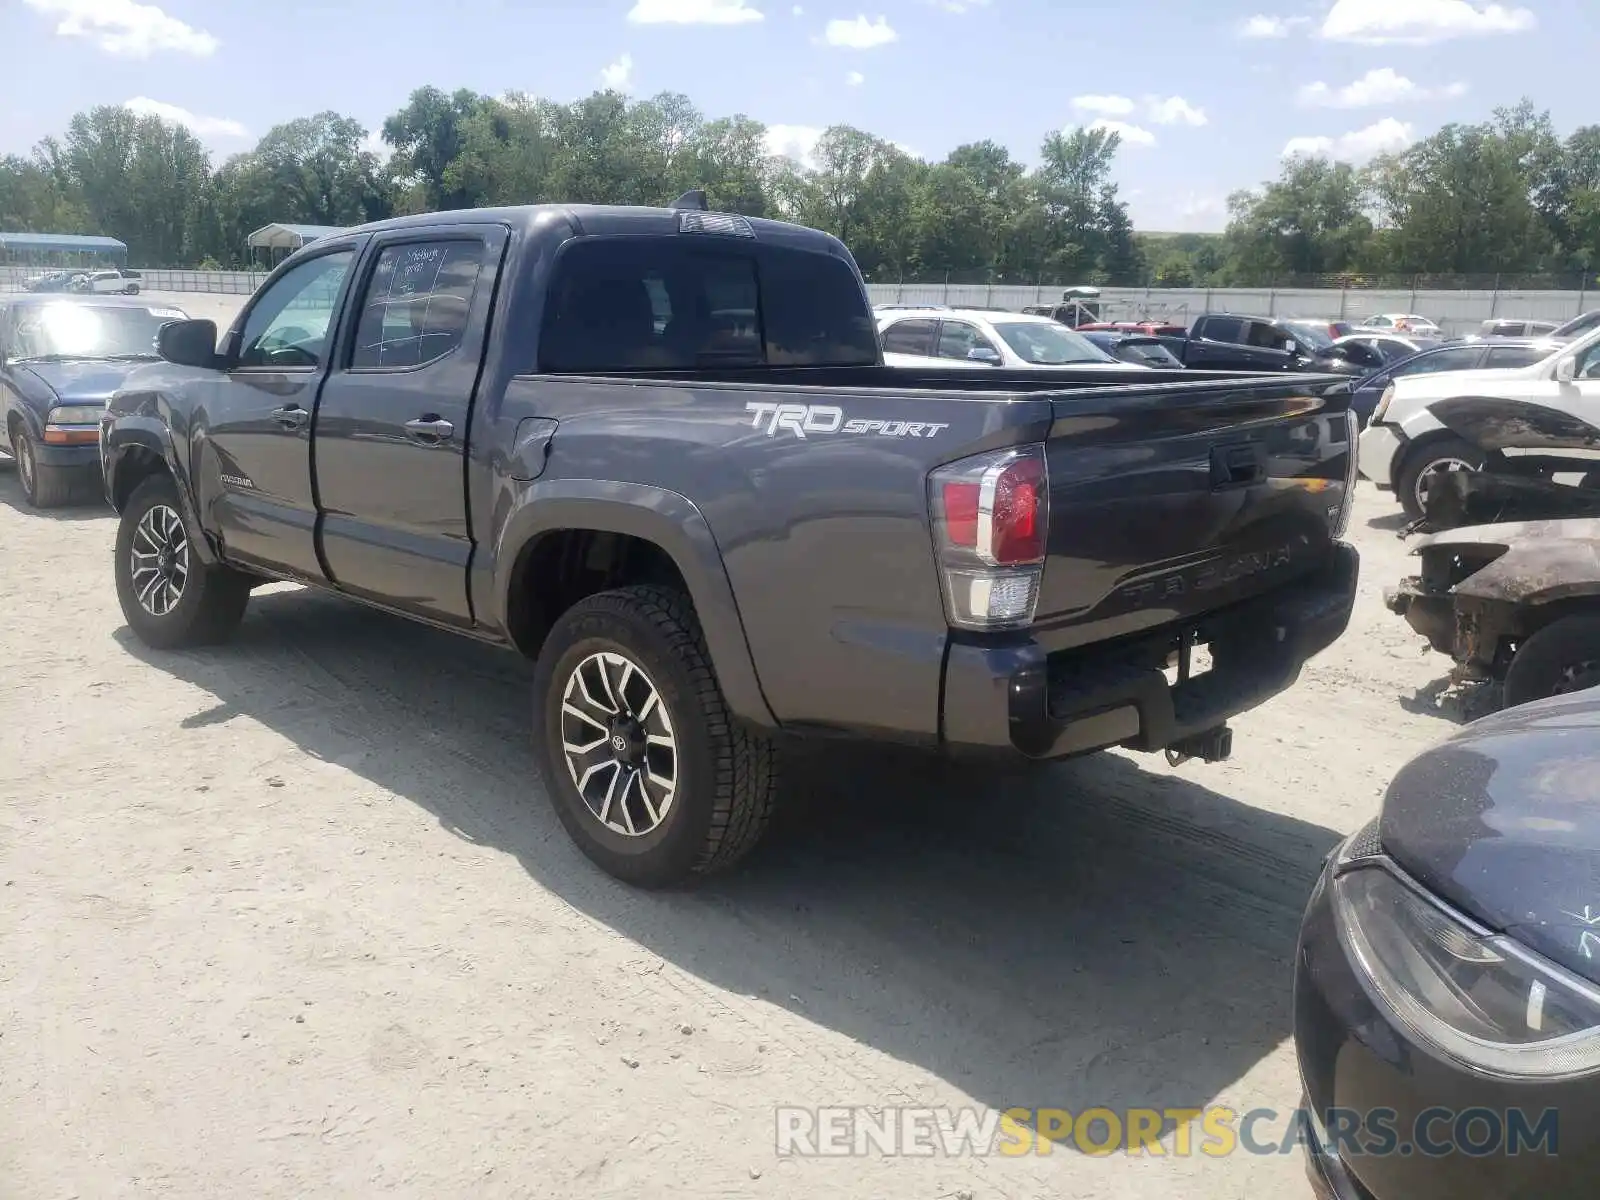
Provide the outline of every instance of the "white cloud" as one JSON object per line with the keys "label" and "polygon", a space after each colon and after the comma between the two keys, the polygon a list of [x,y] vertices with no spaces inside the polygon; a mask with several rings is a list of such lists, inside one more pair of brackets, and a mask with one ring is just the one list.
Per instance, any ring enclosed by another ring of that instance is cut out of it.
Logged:
{"label": "white cloud", "polygon": [[1321,36],[1328,40],[1372,44],[1404,43],[1425,44],[1460,37],[1514,33],[1532,29],[1538,24],[1534,13],[1525,8],[1514,8],[1495,3],[1484,4],[1469,0],[1336,0],[1321,27]]}
{"label": "white cloud", "polygon": [[745,0],[638,0],[627,16],[628,21],[639,24],[730,25],[758,22],[764,19],[764,14],[759,10],[749,7]]}
{"label": "white cloud", "polygon": [[1153,133],[1139,126],[1117,120],[1102,118],[1090,123],[1087,128],[1091,130],[1102,130],[1119,134],[1124,145],[1136,146],[1153,146],[1157,140]]}
{"label": "white cloud", "polygon": [[393,150],[383,139],[381,128],[376,128],[367,134],[360,144],[360,149],[364,152],[373,154],[381,161],[386,161],[391,157]]}
{"label": "white cloud", "polygon": [[771,156],[789,158],[801,166],[814,169],[816,165],[815,152],[817,145],[825,131],[821,128],[808,126],[779,124],[767,126],[765,137],[765,150]]}
{"label": "white cloud", "polygon": [[865,78],[864,74],[858,71],[852,71],[846,76],[846,81],[849,86],[856,87],[860,86],[865,82]]}
{"label": "white cloud", "polygon": [[992,0],[928,0],[928,2],[947,12],[958,14],[963,14],[979,8],[985,8]]}
{"label": "white cloud", "polygon": [[42,14],[61,18],[55,28],[57,36],[90,39],[103,51],[115,55],[133,58],[144,58],[163,50],[203,57],[213,55],[220,43],[216,37],[169,15],[155,5],[138,3],[134,0],[23,0],[29,7]]}
{"label": "white cloud", "polygon": [[1391,117],[1382,119],[1369,126],[1337,137],[1321,136],[1303,136],[1290,139],[1281,152],[1283,158],[1298,156],[1327,157],[1342,161],[1361,162],[1380,154],[1398,152],[1413,142],[1412,125]]}
{"label": "white cloud", "polygon": [[1291,18],[1287,19],[1268,15],[1254,15],[1242,23],[1238,30],[1239,36],[1249,39],[1279,39],[1288,37],[1293,25],[1299,23],[1299,19]]}
{"label": "white cloud", "polygon": [[803,6],[796,4],[792,10],[792,15],[797,18],[804,16],[804,10]]}
{"label": "white cloud", "polygon": [[141,116],[153,116],[170,125],[184,126],[198,137],[204,139],[242,139],[250,137],[248,131],[240,122],[226,118],[198,115],[179,106],[140,96],[126,101],[123,107]]}
{"label": "white cloud", "polygon": [[899,35],[889,24],[886,17],[880,16],[874,21],[863,15],[851,19],[831,19],[826,26],[824,39],[828,45],[853,49],[869,49],[896,41]]}
{"label": "white cloud", "polygon": [[1458,82],[1432,89],[1420,86],[1389,68],[1376,68],[1349,84],[1339,88],[1333,88],[1321,80],[1306,84],[1299,90],[1298,99],[1301,104],[1317,107],[1356,108],[1391,105],[1404,101],[1415,102],[1438,98],[1456,98],[1467,93],[1467,84]]}
{"label": "white cloud", "polygon": [[628,91],[632,82],[634,63],[631,54],[624,52],[617,60],[604,67],[600,73],[602,85],[607,89],[618,91]]}
{"label": "white cloud", "polygon": [[[1143,111],[1149,121],[1163,125],[1186,124],[1197,127],[1207,123],[1206,114],[1181,97],[1146,96],[1142,101]],[[1070,102],[1072,107],[1080,112],[1097,114],[1103,117],[1124,117],[1132,115],[1140,108],[1140,104],[1125,96],[1113,94],[1088,94],[1075,97]],[[1130,141],[1139,139],[1129,136]]]}
{"label": "white cloud", "polygon": [[1075,97],[1071,100],[1072,107],[1080,111],[1112,116],[1122,116],[1132,114],[1135,108],[1134,101],[1124,96],[1116,95],[1088,94]]}
{"label": "white cloud", "polygon": [[1164,125],[1185,124],[1196,127],[1206,125],[1209,121],[1204,111],[1191,105],[1183,97],[1173,96],[1168,98],[1150,97],[1146,99],[1146,114],[1153,123]]}

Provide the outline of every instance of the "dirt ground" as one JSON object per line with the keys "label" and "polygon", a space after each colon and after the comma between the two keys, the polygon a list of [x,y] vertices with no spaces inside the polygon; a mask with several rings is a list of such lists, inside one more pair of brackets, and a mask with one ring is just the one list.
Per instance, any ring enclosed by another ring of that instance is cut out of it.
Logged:
{"label": "dirt ground", "polygon": [[1289,1031],[1292,946],[1301,906],[1325,850],[1368,818],[1396,767],[1453,726],[1428,700],[1446,666],[1380,606],[1380,592],[1406,569],[1395,503],[1363,485],[1351,531],[1365,558],[1354,626],[1288,693],[1237,721],[1233,762],[1208,768],[1116,753],[1014,777],[839,750],[796,763],[787,816],[765,848],[735,875],[691,894],[641,895],[603,877],[570,845],[543,796],[528,744],[529,668],[515,657],[291,588],[258,593],[236,643],[201,653],[151,653],[125,631],[109,579],[114,520],[96,508],[28,514],[9,462],[0,465],[0,1195],[21,1198],[157,1196],[1046,1197],[1261,1199],[1308,1195],[1300,1156],[1090,1157],[1069,1146],[1026,1158],[777,1158],[774,1107],[837,1105],[1292,1108],[1300,1096]]}

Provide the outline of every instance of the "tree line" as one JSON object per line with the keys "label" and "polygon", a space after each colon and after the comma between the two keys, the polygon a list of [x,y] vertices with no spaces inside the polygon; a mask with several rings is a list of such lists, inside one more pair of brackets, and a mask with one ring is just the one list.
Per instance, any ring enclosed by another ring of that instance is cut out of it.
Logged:
{"label": "tree line", "polygon": [[249,151],[216,163],[189,129],[112,105],[78,113],[61,136],[43,139],[29,155],[0,157],[0,229],[108,234],[128,243],[130,264],[142,266],[243,266],[248,233],[272,222],[344,226],[403,213],[545,201],[658,204],[701,186],[715,209],[798,221],[839,235],[871,280],[1178,286],[1257,286],[1313,279],[1351,282],[1392,276],[1584,274],[1600,266],[1600,125],[1558,138],[1549,117],[1526,101],[1481,125],[1449,125],[1403,152],[1359,168],[1317,156],[1290,159],[1277,179],[1231,196],[1225,234],[1137,235],[1111,176],[1121,141],[1114,131],[1077,129],[1047,135],[1031,168],[993,140],[963,145],[932,163],[864,130],[841,124],[825,130],[803,164],[770,151],[767,127],[745,115],[710,119],[679,93],[638,100],[605,90],[566,105],[515,92],[501,97],[423,87],[382,124],[386,155],[374,154],[360,121],[327,111],[275,126]]}

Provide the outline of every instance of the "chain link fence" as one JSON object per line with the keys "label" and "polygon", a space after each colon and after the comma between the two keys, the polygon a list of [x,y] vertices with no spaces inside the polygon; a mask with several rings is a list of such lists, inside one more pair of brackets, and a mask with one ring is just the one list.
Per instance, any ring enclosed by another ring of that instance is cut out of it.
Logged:
{"label": "chain link fence", "polygon": [[[1155,320],[1185,325],[1210,310],[1269,316],[1326,318],[1356,322],[1380,313],[1416,313],[1430,318],[1451,335],[1475,333],[1484,321],[1497,318],[1562,322],[1600,305],[1600,289],[1583,287],[1567,290],[1494,288],[1464,289],[1409,287],[1159,288],[1107,288],[1101,289],[1101,307],[1104,320]],[[874,304],[972,306],[1013,310],[1058,302],[1064,289],[1057,285],[1015,285],[937,282],[933,283],[871,283],[869,289]],[[151,292],[249,295],[267,275],[263,271],[142,270],[141,289]],[[0,267],[0,291],[20,291],[42,268]]]}

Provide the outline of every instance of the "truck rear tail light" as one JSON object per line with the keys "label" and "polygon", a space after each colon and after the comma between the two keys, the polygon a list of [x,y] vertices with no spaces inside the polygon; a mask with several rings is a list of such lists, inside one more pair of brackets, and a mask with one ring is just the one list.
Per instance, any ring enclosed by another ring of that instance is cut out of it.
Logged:
{"label": "truck rear tail light", "polygon": [[976,629],[1018,628],[1033,623],[1048,535],[1048,473],[1042,444],[974,456],[935,470],[930,477],[930,503],[949,620],[953,626]]}

